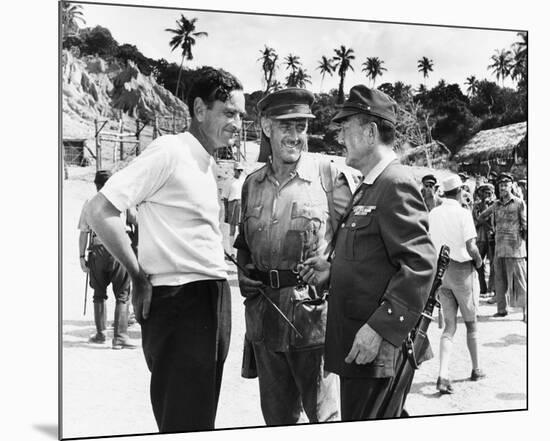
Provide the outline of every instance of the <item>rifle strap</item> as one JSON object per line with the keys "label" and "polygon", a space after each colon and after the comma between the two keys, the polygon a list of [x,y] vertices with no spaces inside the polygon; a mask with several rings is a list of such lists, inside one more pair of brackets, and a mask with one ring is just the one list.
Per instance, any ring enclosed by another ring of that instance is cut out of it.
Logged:
{"label": "rifle strap", "polygon": [[409,335],[405,341],[404,340],[403,346],[403,350],[405,351],[407,358],[409,361],[411,365],[415,370],[419,368],[419,364],[417,360],[416,354],[414,350],[414,346],[412,340],[410,336]]}

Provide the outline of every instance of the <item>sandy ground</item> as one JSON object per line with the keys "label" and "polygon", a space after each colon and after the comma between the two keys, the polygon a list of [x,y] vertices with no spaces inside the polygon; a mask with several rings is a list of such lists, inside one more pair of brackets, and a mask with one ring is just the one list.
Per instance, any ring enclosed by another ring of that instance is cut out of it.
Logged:
{"label": "sandy ground", "polygon": [[[63,183],[63,234],[62,397],[62,436],[66,438],[128,434],[151,433],[157,431],[149,400],[149,375],[141,349],[113,351],[109,345],[93,345],[86,342],[94,330],[93,317],[92,292],[88,289],[87,313],[83,316],[85,276],[81,271],[78,262],[77,221],[83,201],[94,194],[95,190],[92,184],[93,170],[69,167],[70,179]],[[526,394],[527,389],[526,326],[521,320],[521,312],[515,312],[502,319],[491,318],[496,308],[482,300],[480,305],[479,328],[479,346],[481,365],[488,375],[486,379],[478,382],[468,381],[471,368],[465,342],[465,327],[461,321],[457,332],[451,365],[451,376],[455,382],[455,395],[440,396],[435,389],[438,366],[438,348],[441,331],[434,321],[428,332],[436,356],[422,365],[416,376],[407,404],[408,413],[416,415],[450,414],[502,410],[525,409],[527,405]],[[259,402],[257,381],[240,378],[241,355],[244,330],[244,311],[236,280],[236,274],[233,270],[229,275],[233,302],[233,323],[231,347],[225,370],[216,424],[216,428],[263,426]],[[140,329],[138,324],[129,329],[131,338],[140,344]],[[109,292],[108,309],[109,327],[113,319],[114,300]],[[112,337],[112,328],[107,333]]]}

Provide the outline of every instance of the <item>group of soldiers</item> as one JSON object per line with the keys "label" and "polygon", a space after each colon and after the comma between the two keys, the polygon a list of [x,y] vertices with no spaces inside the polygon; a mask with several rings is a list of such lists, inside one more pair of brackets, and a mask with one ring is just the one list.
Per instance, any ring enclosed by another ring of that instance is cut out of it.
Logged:
{"label": "group of soldiers", "polygon": [[[257,376],[263,417],[268,425],[296,424],[304,412],[310,422],[344,421],[403,416],[408,385],[400,396],[391,396],[402,344],[420,319],[435,275],[436,251],[429,233],[427,204],[409,168],[400,164],[393,150],[398,105],[388,95],[360,84],[353,87],[332,121],[340,126],[339,142],[346,146],[346,166],[337,166],[326,157],[307,153],[307,135],[314,95],[305,89],[290,88],[270,93],[258,103],[263,145],[268,147],[267,164],[242,179],[242,166],[235,166],[234,179],[223,195],[232,242],[224,248],[219,219],[220,208],[213,154],[216,148],[228,144],[241,125],[245,107],[242,83],[225,70],[204,67],[189,92],[188,103],[192,120],[189,132],[159,137],[136,159],[105,182],[83,210],[81,231],[92,230],[95,238],[111,257],[110,276],[120,268],[131,282],[133,308],[141,329],[143,351],[151,376],[151,403],[160,432],[213,430],[225,359],[229,348],[231,324],[230,290],[227,281],[227,258],[237,265],[240,294],[244,297],[246,330],[243,376]],[[139,247],[133,250],[121,213],[138,206]],[[93,275],[94,311],[103,316],[104,288]],[[128,304],[127,284],[112,279],[119,311]],[[112,348],[131,347],[119,316]],[[498,240],[498,212],[487,214],[490,207],[479,216],[495,216]],[[391,414],[387,413],[389,399],[398,402]],[[93,342],[104,341],[99,325]],[[82,266],[94,272],[94,257]],[[124,295],[116,293],[122,283]]]}
{"label": "group of soldiers", "polygon": [[[492,170],[487,177],[476,176],[472,177],[463,172],[458,174],[461,180],[460,205],[471,212],[476,230],[476,242],[483,263],[478,269],[480,296],[488,298],[487,302],[498,306],[495,317],[505,317],[508,313],[508,304],[511,300],[514,306],[523,305],[526,294],[527,199],[527,180],[523,178],[517,179],[509,172],[498,173]],[[422,193],[429,211],[442,203],[442,189],[433,173],[422,177]],[[524,319],[526,319],[526,313],[524,309]]]}
{"label": "group of soldiers", "polygon": [[[526,302],[526,242],[527,236],[526,207],[522,190],[514,181],[513,174],[504,173],[489,175],[489,180],[476,179],[476,186],[473,192],[468,184],[468,176],[463,173],[445,178],[439,187],[435,175],[429,174],[422,178],[422,190],[429,212],[430,233],[435,244],[448,244],[451,248],[451,261],[439,293],[444,326],[440,342],[440,369],[436,387],[443,394],[454,393],[449,371],[449,362],[452,345],[457,326],[457,311],[461,312],[466,328],[466,341],[472,364],[471,380],[476,381],[486,377],[486,373],[480,368],[477,340],[477,313],[480,296],[488,297],[488,303],[497,303],[497,310],[492,317],[498,318],[507,317],[509,307],[521,307],[524,323],[527,319]],[[526,193],[526,180],[522,186]],[[489,275],[485,270],[489,266]]]}

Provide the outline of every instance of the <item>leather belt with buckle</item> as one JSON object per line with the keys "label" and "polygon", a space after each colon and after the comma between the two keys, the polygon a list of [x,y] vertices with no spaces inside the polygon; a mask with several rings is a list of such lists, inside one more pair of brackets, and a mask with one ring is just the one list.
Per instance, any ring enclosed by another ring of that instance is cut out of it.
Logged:
{"label": "leather belt with buckle", "polygon": [[253,279],[258,280],[265,284],[273,289],[278,289],[286,287],[295,286],[305,283],[303,281],[297,273],[291,270],[281,270],[273,269],[266,271],[261,271],[256,269],[252,271],[251,276]]}

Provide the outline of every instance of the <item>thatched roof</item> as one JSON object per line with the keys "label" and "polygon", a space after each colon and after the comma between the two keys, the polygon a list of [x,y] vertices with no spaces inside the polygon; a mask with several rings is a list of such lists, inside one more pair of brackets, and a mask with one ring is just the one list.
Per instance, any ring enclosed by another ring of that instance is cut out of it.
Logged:
{"label": "thatched roof", "polygon": [[522,122],[493,129],[478,132],[473,138],[456,153],[454,159],[458,162],[480,162],[498,158],[508,159],[513,157],[516,152],[526,154],[526,146],[527,122]]}
{"label": "thatched roof", "polygon": [[432,156],[450,155],[449,149],[441,142],[437,141],[433,141],[433,142],[415,147],[405,150],[401,156],[401,161],[404,162],[413,161],[422,158],[426,158],[426,152],[428,149]]}

